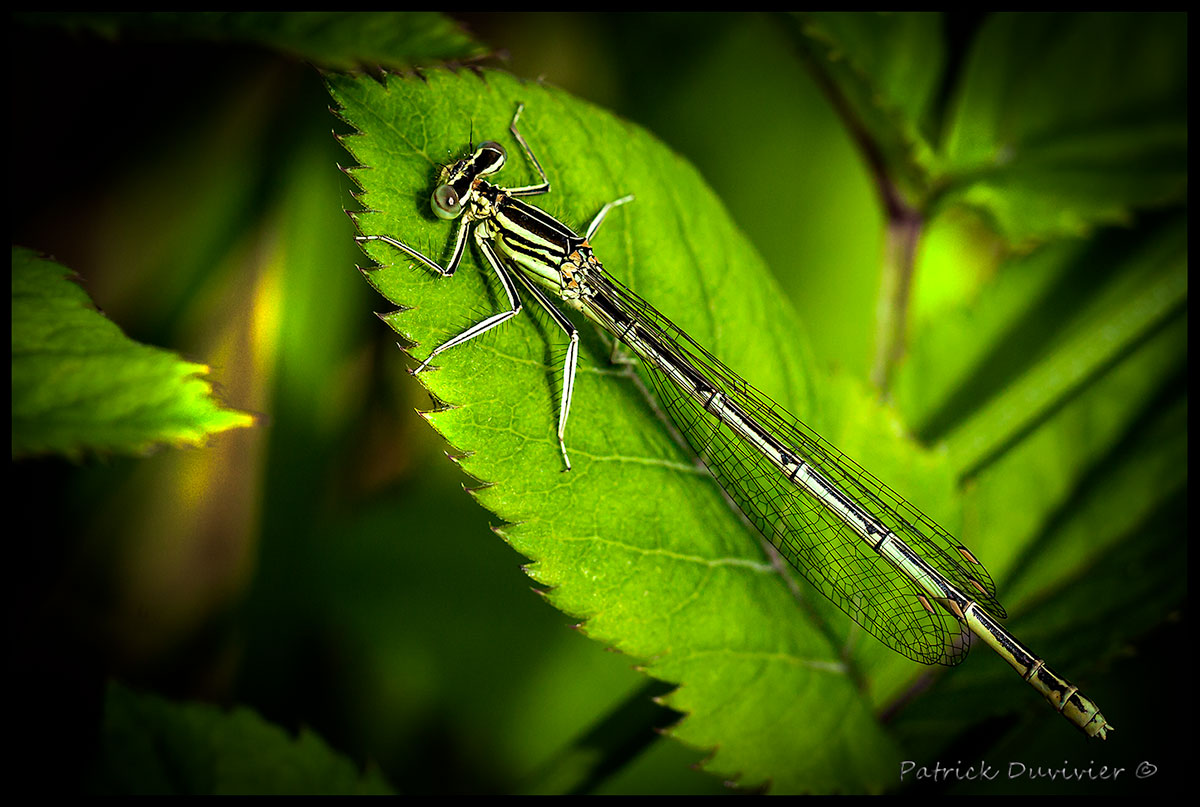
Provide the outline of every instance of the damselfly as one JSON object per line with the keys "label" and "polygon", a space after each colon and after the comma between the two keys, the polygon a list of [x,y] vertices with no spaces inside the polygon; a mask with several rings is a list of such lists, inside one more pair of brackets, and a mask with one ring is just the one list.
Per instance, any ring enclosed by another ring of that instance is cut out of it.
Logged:
{"label": "damselfly", "polygon": [[996,620],[1006,616],[987,570],[966,548],[935,523],[737,375],[646,302],[606,272],[589,244],[611,208],[632,200],[627,196],[604,205],[582,235],[520,198],[549,193],[551,183],[518,128],[520,105],[509,128],[541,179],[539,184],[504,189],[484,179],[502,169],[508,156],[500,144],[490,140],[442,170],[430,203],[438,218],[460,220],[447,266],[388,235],[362,235],[357,240],[386,242],[445,278],[456,272],[470,234],[499,281],[508,306],[433,349],[414,373],[425,371],[435,357],[502,324],[521,312],[520,286],[569,337],[556,433],[566,470],[571,469],[564,434],[572,402],[579,344],[577,327],[548,299],[547,290],[612,335],[643,362],[659,397],[691,445],[744,514],[803,576],[856,622],[891,648],[918,662],[952,665],[964,659],[970,644],[964,627],[990,645],[1064,716],[1090,736],[1104,737],[1111,728],[1096,705],[1001,627]]}

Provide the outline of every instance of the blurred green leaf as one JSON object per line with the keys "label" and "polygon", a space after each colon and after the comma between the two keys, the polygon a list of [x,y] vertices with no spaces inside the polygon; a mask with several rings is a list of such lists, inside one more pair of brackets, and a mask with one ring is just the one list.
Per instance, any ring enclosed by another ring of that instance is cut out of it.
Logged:
{"label": "blurred green leaf", "polygon": [[949,198],[984,211],[1009,240],[1016,243],[1086,232],[1098,224],[1128,222],[1132,210],[1184,200],[1187,183],[1187,14],[1130,13],[998,14],[986,20],[971,51],[944,134],[941,169],[951,186]]}
{"label": "blurred green leaf", "polygon": [[242,706],[228,711],[201,703],[175,703],[155,695],[134,692],[116,683],[109,683],[99,758],[91,777],[90,790],[103,794],[206,795],[257,794],[387,794],[393,791],[377,772],[361,773],[352,762],[333,751],[318,735],[303,729],[294,737]]}
{"label": "blurred green leaf", "polygon": [[208,366],[187,362],[172,353],[133,342],[93,307],[84,290],[71,281],[71,271],[26,249],[12,248],[12,457],[52,452],[76,457],[85,452],[143,453],[157,444],[201,445],[208,435],[253,424],[252,415],[221,407],[213,398]]}
{"label": "blurred green leaf", "polygon": [[[972,535],[972,546],[986,558],[993,573],[1005,581],[1006,599],[1015,610],[1076,576],[1087,564],[1104,555],[1107,548],[1125,539],[1130,519],[1139,519],[1174,487],[1175,481],[1153,488],[1150,474],[1124,479],[1124,490],[1117,484],[1115,471],[1144,419],[1159,417],[1157,410],[1179,397],[1171,388],[1186,361],[1186,320],[1178,317],[1082,388],[1056,404],[1031,431],[976,473],[967,496],[966,524]],[[1087,519],[1088,510],[1078,499],[1087,498],[1093,508],[1120,507],[1124,516],[1096,519],[1083,538],[1070,536],[1064,521]],[[1148,465],[1172,458],[1175,448],[1166,440],[1153,444],[1159,455],[1148,454],[1149,447],[1141,447],[1142,462]],[[1109,598],[1118,602],[1129,597],[1119,586]],[[1096,497],[1094,490],[1103,485],[1113,490],[1107,497]],[[1015,555],[996,550],[1015,545],[1025,548]],[[1178,467],[1186,477],[1186,463]],[[1029,377],[1042,375],[1036,369]]]}
{"label": "blurred green leaf", "polygon": [[797,42],[824,77],[837,104],[844,104],[843,114],[860,143],[876,149],[884,164],[875,166],[876,172],[886,171],[888,181],[907,183],[909,191],[923,191],[933,163],[934,107],[946,60],[942,15],[935,13],[896,13],[826,12],[795,15],[800,33]]}
{"label": "blurred green leaf", "polygon": [[154,12],[148,13],[78,12],[47,14],[22,14],[19,20],[88,29],[113,37],[125,32],[258,43],[336,71],[381,67],[397,70],[443,62],[469,60],[484,55],[486,48],[472,39],[450,18],[437,12],[365,12],[350,14],[343,12]]}
{"label": "blurred green leaf", "polygon": [[[763,554],[761,539],[732,512],[715,484],[670,437],[638,382],[610,364],[608,345],[586,326],[567,443],[575,469],[564,475],[555,435],[562,346],[552,325],[534,313],[438,358],[442,369],[419,376],[443,407],[426,416],[464,456],[461,465],[488,485],[474,492],[479,501],[508,522],[500,534],[534,562],[527,571],[550,589],[551,603],[583,619],[587,634],[645,661],[649,674],[682,685],[665,702],[688,716],[669,733],[693,747],[716,749],[706,768],[751,787],[768,781],[781,792],[882,789],[897,756],[876,721],[851,669],[861,663],[881,689],[893,689],[915,666],[860,633],[825,599],[803,588],[799,610],[789,581]],[[830,379],[814,392],[812,371],[793,317],[759,260],[692,169],[643,132],[559,92],[490,72],[480,78],[434,72],[423,81],[330,79],[330,87],[345,119],[361,133],[344,141],[362,167],[352,170],[366,211],[354,216],[364,233],[396,235],[428,255],[444,259],[454,230],[429,212],[437,166],[463,153],[470,138],[501,137],[510,151],[501,184],[532,184],[537,177],[506,129],[519,100],[527,104],[521,126],[555,188],[538,205],[579,228],[606,202],[632,191],[637,201],[611,214],[594,240],[609,270],[653,301],[720,356],[858,456],[869,456],[881,473],[945,518],[957,507],[944,460],[923,456],[901,438],[893,420],[856,386]],[[453,281],[438,278],[394,250],[373,241],[368,251],[383,267],[367,272],[370,283],[403,309],[383,317],[422,354],[499,308],[499,294],[470,248]]]}
{"label": "blurred green leaf", "polygon": [[808,53],[851,130],[857,132],[868,163],[874,163],[880,183],[899,183],[909,192],[910,202],[929,213],[929,204],[963,204],[982,212],[1011,243],[1022,244],[1087,233],[1097,225],[1128,222],[1134,210],[1179,202],[1185,197],[1187,182],[1187,15],[1134,13],[995,14],[987,18],[971,43],[961,76],[954,76],[954,100],[945,112],[938,105],[946,59],[942,18],[927,14],[818,14],[801,16],[799,44]]}
{"label": "blurred green leaf", "polygon": [[1178,227],[1151,241],[1115,268],[1115,276],[1090,299],[1076,300],[1078,306],[1071,313],[1070,323],[1036,363],[1030,365],[998,395],[979,407],[949,437],[949,447],[964,475],[1019,438],[1023,432],[1080,391],[1185,308],[1187,299],[1187,255],[1186,232]]}

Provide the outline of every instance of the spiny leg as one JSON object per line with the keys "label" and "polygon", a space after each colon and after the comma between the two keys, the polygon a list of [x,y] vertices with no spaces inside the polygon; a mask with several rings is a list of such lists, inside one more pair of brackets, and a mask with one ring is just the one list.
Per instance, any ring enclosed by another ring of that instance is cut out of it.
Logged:
{"label": "spiny leg", "polygon": [[635,196],[631,194],[610,202],[604,205],[589,225],[586,231],[585,240],[589,242],[592,238],[605,218],[609,211],[615,207],[625,204],[634,200]]}
{"label": "spiny leg", "polygon": [[415,249],[389,236],[383,235],[366,235],[356,236],[355,240],[361,243],[372,241],[380,241],[401,250],[406,254],[422,263],[443,277],[449,277],[453,275],[460,263],[465,248],[467,231],[470,223],[465,218],[460,224],[456,235],[454,249],[450,260],[445,269],[432,259]]}
{"label": "spiny leg", "polygon": [[578,331],[568,318],[547,299],[543,292],[523,275],[517,274],[518,278],[526,289],[549,314],[554,321],[569,337],[569,343],[564,364],[564,374],[557,433],[566,472],[571,470],[571,465],[565,446],[564,435],[572,401],[579,346],[579,336]]}
{"label": "spiny leg", "polygon": [[507,193],[513,197],[530,196],[548,193],[550,189],[550,184],[542,167],[529,146],[517,128],[517,123],[524,106],[521,102],[518,106],[509,129],[515,137],[534,166],[542,180],[541,184],[516,188],[507,189]]}
{"label": "spiny leg", "polygon": [[[589,243],[610,210],[618,206],[625,204],[634,200],[634,195],[630,194],[610,202],[603,206],[589,225],[586,232],[585,241]],[[631,365],[636,361],[631,357],[618,355],[619,348],[622,342],[622,338],[614,338],[609,360],[613,364],[617,363]]]}
{"label": "spiny leg", "polygon": [[495,253],[493,246],[477,234],[476,242],[499,279],[509,302],[510,309],[493,315],[466,330],[435,348],[421,365],[413,371],[414,376],[426,369],[434,357],[448,349],[470,340],[516,316],[521,311],[521,303],[512,279]]}

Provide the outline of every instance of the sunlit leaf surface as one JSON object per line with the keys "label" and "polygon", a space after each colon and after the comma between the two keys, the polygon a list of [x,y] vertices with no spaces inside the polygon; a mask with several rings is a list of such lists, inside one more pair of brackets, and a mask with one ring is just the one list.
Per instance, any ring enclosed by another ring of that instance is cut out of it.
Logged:
{"label": "sunlit leaf surface", "polygon": [[26,249],[12,249],[12,456],[49,453],[77,456],[87,452],[141,453],[159,444],[197,445],[216,432],[252,425],[253,417],[246,413],[224,408],[213,398],[208,366],[188,362],[169,352],[131,341],[92,305],[83,289],[71,280],[71,271]]}

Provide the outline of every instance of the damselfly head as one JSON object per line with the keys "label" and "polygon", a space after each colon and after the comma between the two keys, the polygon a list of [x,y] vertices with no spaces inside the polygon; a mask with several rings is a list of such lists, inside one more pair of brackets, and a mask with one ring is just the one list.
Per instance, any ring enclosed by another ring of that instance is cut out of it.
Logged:
{"label": "damselfly head", "polygon": [[464,201],[470,194],[475,181],[480,176],[494,173],[502,168],[507,158],[506,151],[502,145],[494,141],[485,141],[471,155],[442,170],[439,184],[432,196],[431,205],[435,215],[443,219],[453,219],[461,215],[465,207]]}

